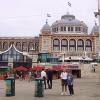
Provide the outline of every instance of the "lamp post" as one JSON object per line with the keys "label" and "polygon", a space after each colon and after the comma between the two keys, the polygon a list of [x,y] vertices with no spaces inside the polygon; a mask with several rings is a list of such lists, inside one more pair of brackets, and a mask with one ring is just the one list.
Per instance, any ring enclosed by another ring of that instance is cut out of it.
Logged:
{"label": "lamp post", "polygon": [[65,63],[65,52],[63,52],[63,55],[62,60],[64,66]]}
{"label": "lamp post", "polygon": [[99,61],[100,51],[99,52],[100,48],[100,0],[98,0],[98,12],[94,12],[96,19],[98,16],[99,28],[99,33],[97,46],[98,50],[97,48],[98,55],[97,56],[98,61],[98,65],[99,65]]}

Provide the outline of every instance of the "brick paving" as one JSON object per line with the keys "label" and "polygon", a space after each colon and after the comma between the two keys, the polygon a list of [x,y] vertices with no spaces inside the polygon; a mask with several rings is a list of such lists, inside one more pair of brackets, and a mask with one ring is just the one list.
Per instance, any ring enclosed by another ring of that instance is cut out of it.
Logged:
{"label": "brick paving", "polygon": [[35,82],[33,81],[29,83],[28,81],[24,81],[16,80],[16,92],[15,96],[11,97],[6,97],[5,94],[5,83],[4,81],[0,81],[0,100],[66,100],[64,99],[71,100],[100,100],[100,76],[99,78],[100,74],[100,67],[97,67],[96,69],[96,73],[92,72],[91,71],[89,65],[82,65],[82,78],[78,79],[75,79],[74,85],[75,95],[73,96],[64,96],[66,95],[62,96],[60,95],[61,91],[61,85],[60,80],[53,80],[53,89],[46,89],[44,92],[44,97],[34,97],[34,94]]}

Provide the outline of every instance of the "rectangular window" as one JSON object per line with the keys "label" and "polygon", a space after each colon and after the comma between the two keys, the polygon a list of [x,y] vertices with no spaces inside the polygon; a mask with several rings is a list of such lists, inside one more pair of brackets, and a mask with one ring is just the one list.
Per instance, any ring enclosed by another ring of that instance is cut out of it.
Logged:
{"label": "rectangular window", "polygon": [[66,27],[64,27],[64,31],[66,31]]}
{"label": "rectangular window", "polygon": [[59,51],[59,47],[54,47],[53,50],[55,51]]}
{"label": "rectangular window", "polygon": [[84,50],[83,47],[78,47],[77,50],[79,51],[83,51]]}
{"label": "rectangular window", "polygon": [[58,28],[56,28],[56,32],[58,32]]}
{"label": "rectangular window", "polygon": [[75,31],[78,31],[78,29],[79,28],[75,27]]}
{"label": "rectangular window", "polygon": [[86,47],[86,51],[90,52],[91,51],[92,51],[91,47]]}
{"label": "rectangular window", "polygon": [[62,47],[62,49],[61,47],[62,51],[66,51],[67,49],[67,47]]}
{"label": "rectangular window", "polygon": [[75,47],[70,47],[70,51],[75,51]]}
{"label": "rectangular window", "polygon": [[68,33],[70,31],[70,27],[68,27]]}
{"label": "rectangular window", "polygon": [[81,27],[79,27],[79,31],[81,31]]}
{"label": "rectangular window", "polygon": [[63,31],[63,27],[61,27],[61,31]]}
{"label": "rectangular window", "polygon": [[73,27],[71,27],[71,33],[73,31]]}

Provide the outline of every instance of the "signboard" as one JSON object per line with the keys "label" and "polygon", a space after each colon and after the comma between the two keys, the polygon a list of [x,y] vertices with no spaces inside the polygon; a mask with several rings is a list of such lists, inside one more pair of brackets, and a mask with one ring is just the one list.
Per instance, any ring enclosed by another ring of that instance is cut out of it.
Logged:
{"label": "signboard", "polygon": [[12,68],[13,68],[13,63],[9,63],[8,61],[8,66]]}

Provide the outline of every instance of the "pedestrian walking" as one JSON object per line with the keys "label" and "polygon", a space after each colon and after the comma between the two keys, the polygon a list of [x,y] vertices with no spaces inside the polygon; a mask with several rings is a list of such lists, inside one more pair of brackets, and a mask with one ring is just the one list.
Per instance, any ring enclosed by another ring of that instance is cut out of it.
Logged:
{"label": "pedestrian walking", "polygon": [[67,77],[67,82],[70,95],[74,95],[73,84],[74,81],[73,76],[69,70]]}
{"label": "pedestrian walking", "polygon": [[52,89],[52,83],[53,75],[53,71],[49,68],[47,72],[47,80],[48,88],[51,89]]}
{"label": "pedestrian walking", "polygon": [[30,70],[28,73],[28,82],[31,82],[32,74]]}
{"label": "pedestrian walking", "polygon": [[43,70],[45,69],[42,69],[41,74],[41,78],[43,79],[45,88],[46,90],[46,80],[47,76],[45,71]]}
{"label": "pedestrian walking", "polygon": [[65,95],[63,94],[67,95],[67,76],[68,72],[67,74],[66,69],[62,69],[64,70],[62,71],[60,76],[61,80],[62,90],[61,95]]}
{"label": "pedestrian walking", "polygon": [[93,65],[92,66],[93,72],[95,72],[95,67],[97,66]]}

